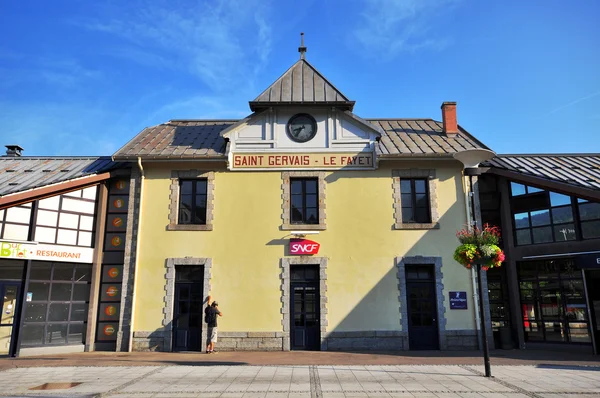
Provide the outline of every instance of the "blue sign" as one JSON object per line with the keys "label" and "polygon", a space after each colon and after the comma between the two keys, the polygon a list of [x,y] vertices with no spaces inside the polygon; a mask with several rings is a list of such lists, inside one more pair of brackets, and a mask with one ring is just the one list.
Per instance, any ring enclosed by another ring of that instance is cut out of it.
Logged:
{"label": "blue sign", "polygon": [[467,297],[466,292],[462,291],[463,292],[449,292],[450,309],[467,309]]}

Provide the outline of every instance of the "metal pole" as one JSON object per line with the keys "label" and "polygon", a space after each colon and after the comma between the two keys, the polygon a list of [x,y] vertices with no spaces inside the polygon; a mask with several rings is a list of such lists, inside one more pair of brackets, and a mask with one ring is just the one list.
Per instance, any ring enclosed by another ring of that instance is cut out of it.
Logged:
{"label": "metal pole", "polygon": [[480,329],[482,333],[482,337],[484,356],[485,377],[491,377],[491,373],[489,356],[489,352],[487,330],[487,324],[484,310],[483,297],[483,291],[481,274],[482,270],[482,265],[478,263],[477,268],[478,283],[479,299],[480,297],[479,303],[480,319],[481,325]]}

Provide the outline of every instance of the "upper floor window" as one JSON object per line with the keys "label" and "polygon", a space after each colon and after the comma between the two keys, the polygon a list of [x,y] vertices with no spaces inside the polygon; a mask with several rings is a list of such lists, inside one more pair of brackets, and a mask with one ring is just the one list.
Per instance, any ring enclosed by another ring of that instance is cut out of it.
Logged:
{"label": "upper floor window", "polygon": [[291,197],[290,204],[291,224],[319,224],[319,199],[318,178],[290,178],[290,188]]}
{"label": "upper floor window", "polygon": [[511,208],[513,217],[516,245],[522,245],[568,241],[584,239],[600,238],[600,203],[590,202],[586,200],[558,193],[511,182]]}
{"label": "upper floor window", "polygon": [[402,212],[402,223],[431,223],[430,208],[430,203],[428,189],[428,180],[424,179],[401,179],[400,182],[401,200]]}
{"label": "upper floor window", "polygon": [[579,215],[581,222],[581,226],[582,236],[584,239],[595,238],[600,238],[600,203],[590,202],[586,200],[582,199],[578,199],[578,207]]}
{"label": "upper floor window", "polygon": [[202,225],[206,224],[207,216],[207,179],[194,179],[192,180],[180,180],[179,216],[178,221],[179,224],[191,224]]}

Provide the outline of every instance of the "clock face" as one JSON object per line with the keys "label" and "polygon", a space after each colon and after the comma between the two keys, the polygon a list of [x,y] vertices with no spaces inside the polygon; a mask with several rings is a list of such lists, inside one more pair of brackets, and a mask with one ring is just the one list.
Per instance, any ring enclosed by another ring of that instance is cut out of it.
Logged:
{"label": "clock face", "polygon": [[315,119],[311,116],[307,114],[298,114],[291,117],[287,125],[287,133],[291,140],[299,143],[303,143],[308,141],[312,139],[316,135],[317,129],[317,125]]}

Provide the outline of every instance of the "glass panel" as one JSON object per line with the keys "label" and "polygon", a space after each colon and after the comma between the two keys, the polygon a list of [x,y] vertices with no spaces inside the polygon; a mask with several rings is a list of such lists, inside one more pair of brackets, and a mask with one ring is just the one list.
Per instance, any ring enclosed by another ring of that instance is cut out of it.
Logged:
{"label": "glass panel", "polygon": [[566,342],[566,334],[563,322],[544,322],[545,329],[546,341],[551,341]]}
{"label": "glass panel", "polygon": [[76,267],[75,274],[75,278],[74,278],[76,282],[87,282],[91,281],[91,277],[92,265],[90,264],[77,264]]}
{"label": "glass panel", "polygon": [[427,223],[430,221],[428,215],[428,209],[424,208],[417,208],[415,211],[415,221],[418,223]]}
{"label": "glass panel", "polygon": [[179,216],[179,224],[187,224],[191,223],[192,219],[192,195],[181,195],[180,199]]}
{"label": "glass panel", "polygon": [[530,226],[529,223],[529,215],[526,211],[525,213],[519,213],[514,215],[515,224],[515,228],[519,229],[520,228],[526,228]]}
{"label": "glass panel", "polygon": [[306,188],[306,193],[309,194],[316,194],[318,190],[318,185],[317,180],[313,179],[311,180],[306,180],[305,184]]}
{"label": "glass panel", "polygon": [[524,321],[525,341],[543,341],[544,339],[541,323],[534,322],[530,322]]}
{"label": "glass panel", "polygon": [[72,323],[69,325],[68,342],[70,344],[77,343],[81,343],[81,344],[85,343],[85,335],[86,325],[83,323]]}
{"label": "glass panel", "polygon": [[306,206],[309,207],[315,207],[315,209],[318,205],[317,196],[315,195],[306,195]]}
{"label": "glass panel", "polygon": [[534,226],[538,226],[549,225],[550,223],[550,213],[548,209],[543,210],[533,211],[531,213],[531,225]]}
{"label": "glass panel", "polygon": [[180,188],[180,194],[183,195],[191,195],[192,193],[192,181],[181,181]]}
{"label": "glass panel", "polygon": [[196,183],[196,195],[206,195],[207,193],[207,180],[197,180]]}
{"label": "glass panel", "polygon": [[[17,309],[16,303],[17,301],[17,293],[18,287],[15,285],[5,285],[4,295],[0,309],[0,324],[11,325],[15,322],[15,313]],[[4,345],[9,343],[9,341],[6,341],[6,335],[2,335],[2,331],[8,331],[8,339],[10,339],[10,328],[0,329],[0,344]],[[5,347],[4,346],[0,348],[0,352],[4,351]]]}
{"label": "glass panel", "polygon": [[44,325],[29,324],[25,324],[22,329],[21,342],[21,346],[27,346],[40,345],[44,342],[42,341],[44,333]]}
{"label": "glass panel", "polygon": [[36,301],[47,301],[48,299],[50,283],[48,282],[29,282],[28,293],[31,293],[31,300]]}
{"label": "glass panel", "polygon": [[403,207],[402,210],[402,221],[405,223],[410,222],[414,222],[413,211],[413,209],[409,207]]}
{"label": "glass panel", "polygon": [[512,196],[516,196],[525,194],[526,193],[524,185],[513,182],[511,182],[511,190]]}
{"label": "glass panel", "polygon": [[552,227],[542,227],[540,228],[534,228],[532,229],[533,235],[533,242],[536,243],[540,243],[551,242],[553,241],[552,236]]}
{"label": "glass panel", "polygon": [[423,193],[417,193],[416,196],[416,206],[425,208],[429,207],[429,203],[427,197],[427,195]]}
{"label": "glass panel", "polygon": [[46,318],[47,304],[45,303],[37,303],[27,302],[25,310],[25,316],[24,318],[25,322],[45,322]]}
{"label": "glass panel", "polygon": [[195,301],[201,302],[203,300],[202,289],[202,285],[197,284],[193,284],[195,285],[192,285],[191,294],[191,299]]}
{"label": "glass panel", "polygon": [[179,299],[185,300],[190,298],[190,286],[188,285],[181,284],[179,287]]}
{"label": "glass panel", "polygon": [[575,228],[574,224],[564,224],[562,225],[556,225],[552,228],[554,228],[554,235],[556,241],[564,241],[575,240],[576,238]]}
{"label": "glass panel", "polygon": [[600,219],[600,203],[587,202],[585,203],[580,203],[579,206],[580,219],[585,220]]}
{"label": "glass panel", "polygon": [[51,294],[50,300],[54,301],[71,301],[71,297],[72,285],[71,283],[52,283]]}
{"label": "glass panel", "polygon": [[9,260],[7,261],[0,261],[0,278],[5,280],[7,279],[20,280],[23,278],[24,264],[20,261]]}
{"label": "glass panel", "polygon": [[531,244],[531,240],[530,229],[524,229],[520,230],[517,230],[516,233],[517,245],[522,245]]}
{"label": "glass panel", "polygon": [[421,317],[421,315],[419,314],[413,314],[410,316],[411,322],[411,326],[422,326]]}
{"label": "glass panel", "polygon": [[68,321],[69,311],[70,304],[56,303],[51,303],[50,306],[49,317],[49,321],[55,321],[64,322]]}
{"label": "glass panel", "polygon": [[290,182],[291,189],[291,193],[292,195],[297,194],[302,194],[302,184],[301,180],[293,179]]}
{"label": "glass panel", "polygon": [[189,327],[189,316],[187,313],[184,315],[180,315],[177,320],[177,327],[181,328],[185,328]]}
{"label": "glass panel", "polygon": [[400,190],[401,194],[410,194],[412,191],[410,180],[401,180],[400,183]]}
{"label": "glass panel", "polygon": [[72,304],[71,305],[71,316],[70,320],[73,321],[87,321],[87,317],[88,305],[87,303],[74,303]]}
{"label": "glass panel", "polygon": [[40,262],[34,261],[32,263],[30,279],[33,280],[51,280],[51,274],[52,262]]}
{"label": "glass panel", "polygon": [[582,231],[582,235],[584,239],[596,238],[600,238],[600,221],[592,221],[590,222],[582,222],[581,225]]}
{"label": "glass panel", "polygon": [[418,193],[426,193],[426,185],[425,180],[415,180],[415,192]]}
{"label": "glass panel", "polygon": [[588,325],[587,323],[572,323],[572,321],[569,325],[569,341],[576,343],[591,343],[591,338],[589,334]]}
{"label": "glass panel", "polygon": [[195,208],[194,215],[194,224],[206,224],[206,208],[205,204],[202,206],[198,206]]}
{"label": "glass panel", "polygon": [[67,328],[68,324],[48,324],[46,338],[46,344],[65,344],[66,340]]}
{"label": "glass panel", "polygon": [[74,284],[72,301],[89,301],[90,295],[90,285],[86,284]]}
{"label": "glass panel", "polygon": [[189,302],[185,301],[179,301],[179,312],[177,312],[181,315],[190,313],[189,312]]}
{"label": "glass panel", "polygon": [[584,295],[583,280],[579,279],[580,280],[563,280],[562,282],[563,294],[565,299],[566,309],[565,315],[567,320],[574,321],[587,321],[587,309],[585,297]]}
{"label": "glass panel", "polygon": [[519,262],[517,268],[518,266],[518,271],[519,279],[535,279],[537,275],[537,262],[533,261],[530,261],[526,262]]}
{"label": "glass panel", "polygon": [[541,310],[543,319],[562,318],[562,304],[560,300],[560,292],[553,290],[541,290]]}
{"label": "glass panel", "polygon": [[73,278],[73,271],[74,266],[70,264],[60,264],[56,263],[54,266],[54,271],[52,279],[55,281],[71,281]]}
{"label": "glass panel", "polygon": [[306,211],[306,218],[305,222],[311,224],[318,224],[319,220],[318,219],[318,214],[317,209],[311,209],[307,208]]}
{"label": "glass panel", "polygon": [[570,206],[554,208],[552,208],[552,215],[553,223],[556,224],[564,223],[573,222],[573,214],[572,209]]}
{"label": "glass panel", "polygon": [[402,193],[401,196],[401,203],[402,207],[409,207],[409,208],[413,206],[412,199],[412,194],[408,193]]}
{"label": "glass panel", "polygon": [[527,186],[527,192],[530,193],[542,192],[544,190],[535,187],[529,186]]}
{"label": "glass panel", "polygon": [[538,319],[536,306],[533,304],[522,304],[523,318],[525,320],[533,320]]}
{"label": "glass panel", "polygon": [[571,200],[570,196],[565,195],[553,192],[550,192],[550,200],[551,206],[555,207],[553,206],[569,205],[571,204]]}
{"label": "glass panel", "polygon": [[303,206],[303,199],[301,195],[292,195],[291,200],[291,204],[292,208],[295,208],[301,210]]}

